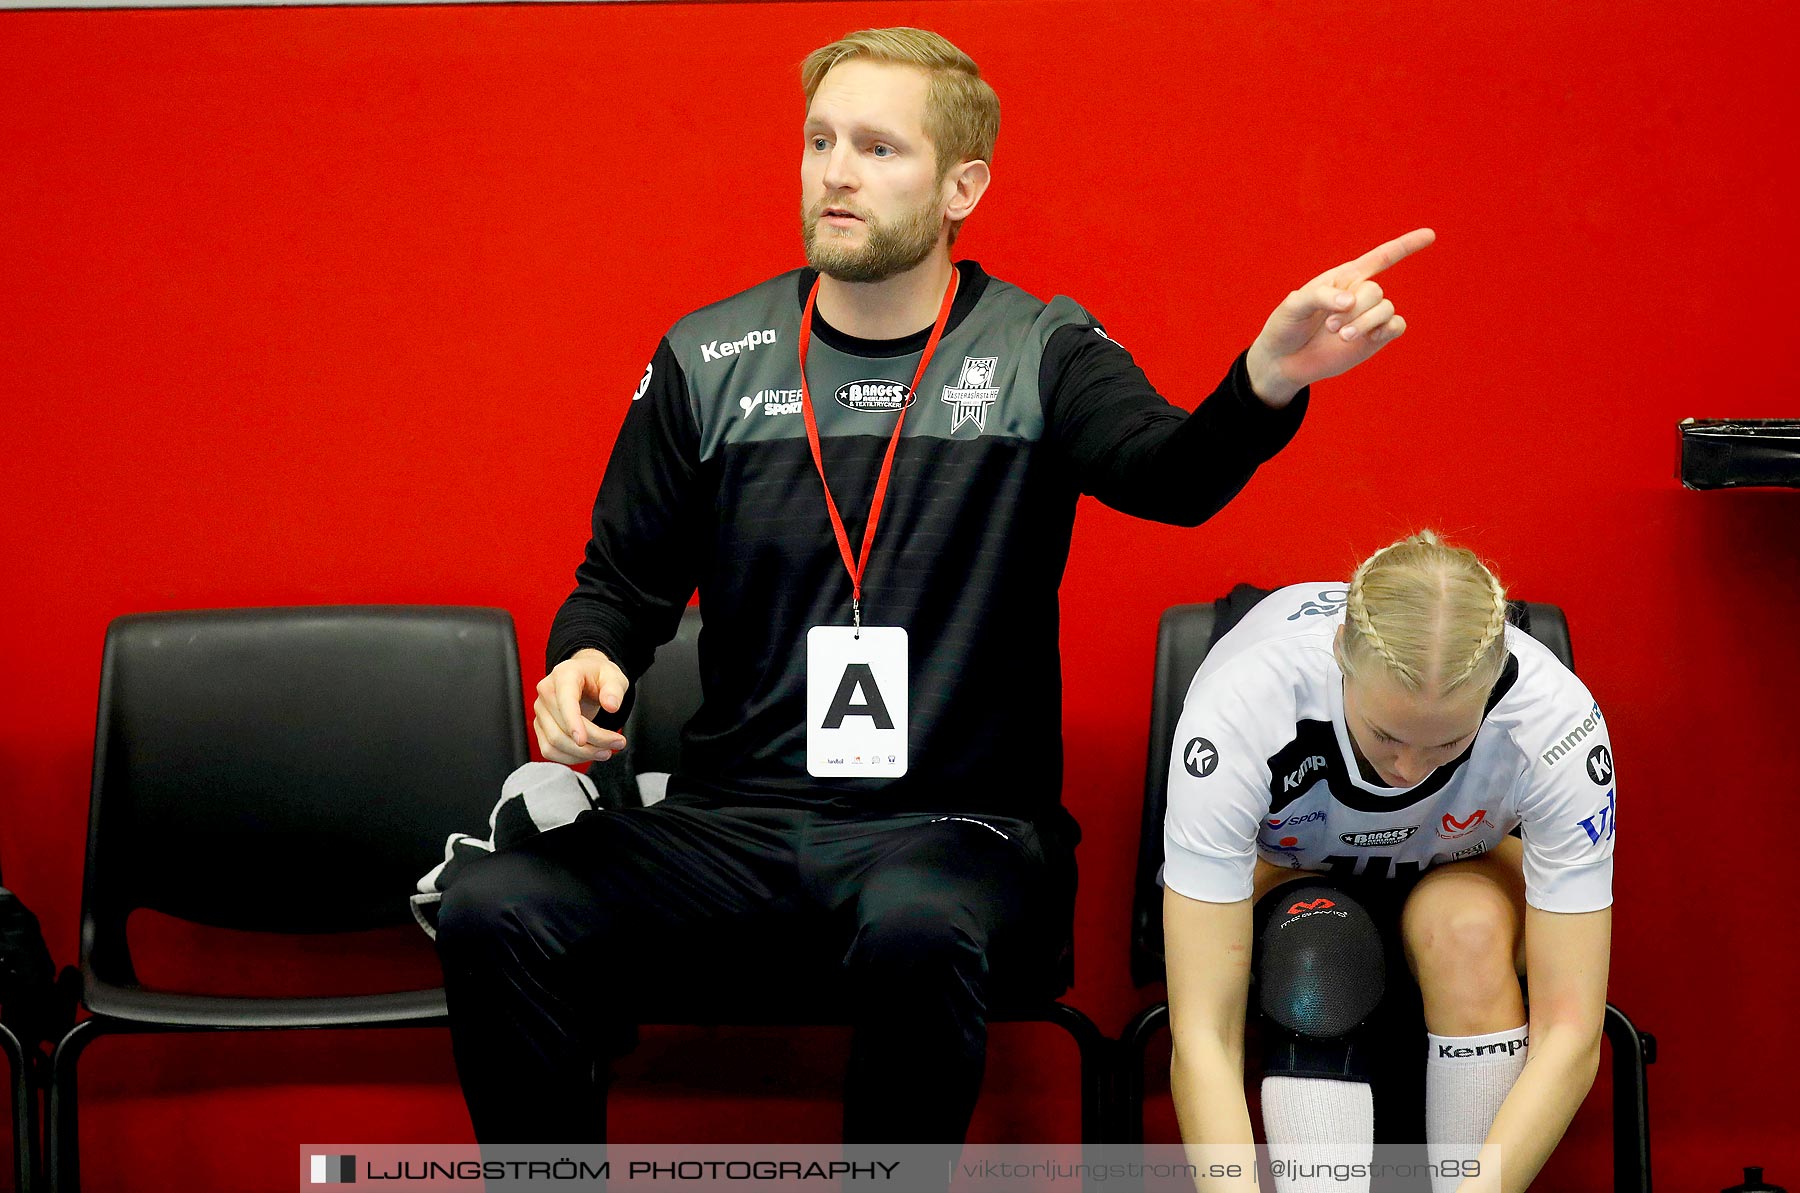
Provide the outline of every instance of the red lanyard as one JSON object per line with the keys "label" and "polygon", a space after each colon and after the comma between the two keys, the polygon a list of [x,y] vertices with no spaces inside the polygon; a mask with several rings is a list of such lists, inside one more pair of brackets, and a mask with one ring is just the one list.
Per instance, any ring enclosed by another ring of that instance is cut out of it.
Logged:
{"label": "red lanyard", "polygon": [[[846,530],[825,478],[819,436],[805,374],[805,363],[810,341],[810,330],[821,278],[816,279],[805,304],[798,339],[803,414],[811,452],[820,477],[831,522],[843,562],[853,583],[853,625],[859,633],[861,585],[891,473],[891,468],[903,426],[907,407],[902,405],[877,480],[859,559],[853,560]],[[945,328],[959,283],[959,273],[952,267],[952,275],[935,322],[918,365],[909,393],[914,398]]]}

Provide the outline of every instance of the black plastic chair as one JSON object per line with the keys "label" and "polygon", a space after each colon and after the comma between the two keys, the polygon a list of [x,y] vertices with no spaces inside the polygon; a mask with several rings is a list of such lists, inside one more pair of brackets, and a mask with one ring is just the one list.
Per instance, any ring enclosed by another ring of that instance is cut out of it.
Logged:
{"label": "black plastic chair", "polygon": [[[593,775],[605,799],[610,790],[627,805],[637,800],[636,775],[675,772],[680,766],[682,729],[701,704],[698,652],[702,625],[697,608],[685,611],[675,638],[658,650],[653,666],[638,680],[634,703],[623,731],[629,743],[624,766],[608,775],[605,764],[593,767]],[[1100,1142],[1104,1138],[1113,1050],[1117,1046],[1082,1011],[1058,1000],[1073,982],[1072,950],[1067,940],[1050,973],[995,973],[995,1002],[987,1018],[994,1023],[1045,1022],[1066,1030],[1079,1048],[1083,1141]],[[844,999],[830,958],[802,958],[813,963],[802,980],[782,983],[784,999],[804,990],[811,996],[776,1007],[720,998],[713,990],[695,991],[692,999],[675,995],[658,1007],[657,1024],[692,1026],[844,1025]],[[621,777],[630,786],[620,791]],[[1071,938],[1073,906],[1069,908]],[[1073,874],[1068,883],[1072,899]]]}
{"label": "black plastic chair", "polygon": [[[1172,740],[1190,682],[1212,645],[1254,602],[1260,591],[1241,585],[1220,602],[1174,606],[1165,611],[1159,623],[1138,863],[1135,880],[1131,951],[1132,977],[1140,988],[1165,980],[1162,914],[1163,891],[1158,879],[1164,861],[1163,823],[1167,805],[1167,772]],[[1615,1191],[1649,1193],[1651,1186],[1647,1066],[1655,1060],[1655,1037],[1639,1030],[1623,1012],[1609,1003],[1605,1013],[1605,1031],[1612,1048]],[[1119,1108],[1125,1142],[1142,1143],[1145,1056],[1151,1038],[1168,1027],[1168,1004],[1161,1001],[1136,1015],[1123,1032]],[[1573,670],[1573,657],[1566,617],[1556,605],[1514,602],[1508,618],[1550,649]]]}
{"label": "black plastic chair", "polygon": [[145,908],[206,927],[290,934],[346,933],[411,923],[408,899],[419,876],[441,860],[447,834],[486,821],[507,774],[528,759],[512,618],[496,609],[374,606],[200,611],[121,617],[108,628],[102,666],[81,926],[82,1002],[93,1016],[73,1026],[53,1052],[49,1102],[49,1187],[59,1193],[79,1188],[77,1061],[91,1041],[105,1034],[230,1030],[428,1026],[446,1023],[442,988],[331,997],[277,998],[220,996],[146,989],[138,983],[126,931],[131,912]]}

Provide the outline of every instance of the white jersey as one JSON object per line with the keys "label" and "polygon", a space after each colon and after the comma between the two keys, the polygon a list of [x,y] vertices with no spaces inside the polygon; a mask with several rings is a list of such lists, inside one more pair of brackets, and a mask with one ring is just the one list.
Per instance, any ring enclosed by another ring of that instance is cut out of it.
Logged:
{"label": "white jersey", "polygon": [[1290,869],[1397,878],[1484,853],[1516,827],[1521,828],[1528,904],[1552,912],[1586,912],[1610,906],[1615,806],[1614,768],[1606,725],[1589,691],[1546,647],[1509,624],[1504,635],[1510,658],[1469,750],[1410,788],[1390,788],[1365,779],[1354,756],[1343,713],[1343,680],[1331,649],[1348,593],[1342,582],[1290,586],[1266,597],[1212,648],[1189,688],[1172,745],[1165,838],[1164,884],[1182,895],[1215,903],[1249,899],[1256,856]]}

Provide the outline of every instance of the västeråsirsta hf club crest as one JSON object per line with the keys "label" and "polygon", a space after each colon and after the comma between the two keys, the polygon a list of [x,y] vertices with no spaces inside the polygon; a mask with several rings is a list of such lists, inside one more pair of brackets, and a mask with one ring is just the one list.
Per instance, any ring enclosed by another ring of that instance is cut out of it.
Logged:
{"label": "v\u00e4ster\u00e5sirsta hf club crest", "polygon": [[997,357],[965,357],[957,384],[944,386],[941,400],[953,407],[952,435],[966,423],[974,422],[978,433],[985,431],[985,417],[988,407],[999,398],[1000,389],[990,386],[999,361]]}

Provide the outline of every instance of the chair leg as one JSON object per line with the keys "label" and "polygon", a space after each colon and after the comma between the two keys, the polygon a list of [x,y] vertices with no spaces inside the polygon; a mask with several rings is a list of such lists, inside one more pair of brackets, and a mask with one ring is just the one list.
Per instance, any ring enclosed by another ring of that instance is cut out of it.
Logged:
{"label": "chair leg", "polygon": [[1605,1009],[1604,1028],[1612,1050],[1614,1160],[1614,1188],[1617,1193],[1651,1193],[1652,1184],[1649,1127],[1647,1065],[1654,1060],[1654,1037],[1639,1031],[1623,1011],[1609,1003]]}
{"label": "chair leg", "polygon": [[5,1052],[8,1064],[12,1097],[12,1112],[17,1189],[28,1192],[36,1187],[36,1159],[38,1152],[35,1085],[31,1079],[30,1057],[17,1037],[7,1028],[0,1026],[0,1049]]}
{"label": "chair leg", "polygon": [[78,1193],[80,1185],[79,1158],[77,1063],[81,1054],[90,1043],[108,1030],[102,1019],[90,1018],[75,1024],[56,1045],[51,1058],[51,1072],[47,1098],[45,1155],[48,1193]]}
{"label": "chair leg", "polygon": [[1169,1007],[1165,1001],[1144,1009],[1130,1021],[1120,1039],[1118,1112],[1120,1139],[1124,1143],[1141,1145],[1144,1141],[1144,1112],[1145,1060],[1149,1042],[1157,1032],[1168,1027]]}
{"label": "chair leg", "polygon": [[1058,1002],[1053,1004],[1048,1019],[1069,1033],[1077,1044],[1079,1052],[1081,1095],[1081,1130],[1083,1143],[1105,1142],[1108,1138],[1108,1090],[1112,1069],[1111,1042],[1088,1016],[1068,1004]]}

